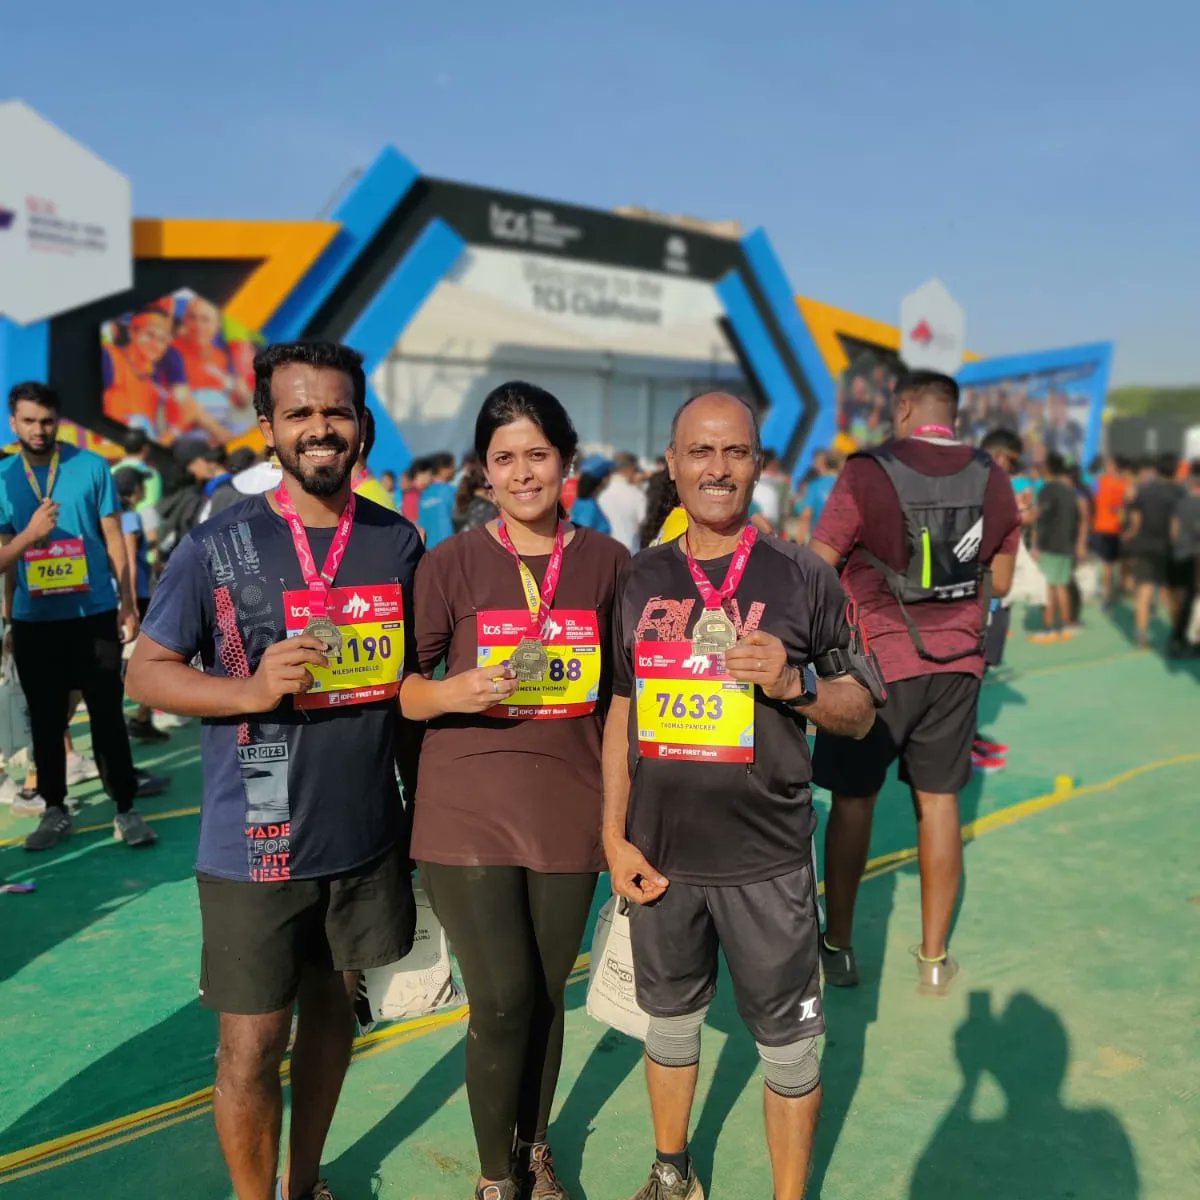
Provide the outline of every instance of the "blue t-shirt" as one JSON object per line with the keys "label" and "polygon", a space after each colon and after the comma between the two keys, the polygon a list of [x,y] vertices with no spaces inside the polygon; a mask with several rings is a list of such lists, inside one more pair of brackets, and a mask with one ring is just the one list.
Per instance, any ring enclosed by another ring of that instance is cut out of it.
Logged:
{"label": "blue t-shirt", "polygon": [[811,508],[812,512],[811,523],[811,528],[815,530],[838,476],[831,474],[815,476],[806,486],[804,493],[798,507],[802,512],[804,508]]}
{"label": "blue t-shirt", "polygon": [[611,525],[595,499],[589,497],[575,500],[571,510],[571,520],[574,524],[589,528],[607,535],[611,535]]}
{"label": "blue t-shirt", "polygon": [[[352,870],[385,853],[405,836],[394,764],[397,700],[297,711],[288,697],[271,714],[203,719],[201,737],[203,788],[197,870],[226,879],[261,881],[322,877]],[[205,672],[221,676],[247,675],[256,670],[264,650],[285,637],[283,591],[305,587],[288,526],[261,494],[233,504],[183,537],[169,559],[142,626],[148,637],[189,660],[199,653]],[[346,552],[335,579],[336,587],[399,582],[405,597],[405,662],[416,663],[411,614],[411,581],[423,548],[414,526],[400,515],[360,498]],[[323,563],[336,530],[332,527],[307,530],[316,563]]]}
{"label": "blue t-shirt", "polygon": [[140,511],[122,511],[122,533],[135,535],[137,542],[135,562],[136,569],[135,594],[138,599],[149,599],[151,592],[151,566],[149,558],[149,548]]}
{"label": "blue t-shirt", "polygon": [[[89,590],[54,596],[30,597],[24,560],[18,563],[13,618],[25,621],[50,621],[74,619],[114,610],[119,600],[100,523],[101,518],[121,513],[116,490],[108,464],[100,455],[66,444],[58,444],[60,463],[51,498],[60,504],[58,524],[50,539],[79,538],[84,542]],[[40,502],[25,476],[23,455],[17,454],[0,463],[0,533],[15,534],[25,528]],[[48,466],[32,468],[43,495],[47,486]]]}
{"label": "blue t-shirt", "polygon": [[420,498],[418,523],[425,532],[425,546],[431,549],[454,534],[452,515],[457,490],[452,483],[440,481],[433,481],[426,486],[422,492]]}

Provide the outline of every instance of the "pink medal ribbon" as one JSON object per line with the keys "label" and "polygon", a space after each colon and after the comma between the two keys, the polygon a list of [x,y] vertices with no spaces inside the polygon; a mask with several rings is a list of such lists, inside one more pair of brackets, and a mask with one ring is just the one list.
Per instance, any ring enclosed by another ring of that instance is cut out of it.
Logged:
{"label": "pink medal ribbon", "polygon": [[746,569],[751,551],[757,539],[758,532],[755,526],[747,524],[735,550],[724,580],[719,590],[715,588],[695,560],[685,535],[684,542],[688,569],[699,592],[706,611],[725,611],[725,603],[734,596]]}
{"label": "pink medal ribbon", "polygon": [[318,572],[305,527],[291,500],[285,483],[281,483],[276,493],[281,514],[288,523],[301,570],[310,592],[309,605],[311,617],[325,617],[328,594],[346,550],[352,529],[356,503],[355,493],[351,492],[342,513],[322,569]]}
{"label": "pink medal ribbon", "polygon": [[565,541],[565,522],[559,522],[552,551],[540,590],[532,573],[514,546],[502,518],[498,523],[497,532],[500,542],[517,563],[528,609],[532,620],[526,635],[539,640],[550,618],[553,601],[561,578]]}

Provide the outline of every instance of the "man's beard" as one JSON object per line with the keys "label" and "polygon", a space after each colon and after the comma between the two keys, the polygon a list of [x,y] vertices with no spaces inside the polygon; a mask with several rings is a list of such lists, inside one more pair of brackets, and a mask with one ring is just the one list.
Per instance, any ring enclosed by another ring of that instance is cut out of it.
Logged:
{"label": "man's beard", "polygon": [[29,441],[19,437],[18,441],[25,455],[30,456],[38,456],[53,452],[55,446],[56,432],[48,436],[44,445],[39,448],[32,445]]}
{"label": "man's beard", "polygon": [[[343,487],[353,471],[354,459],[348,455],[349,445],[338,435],[333,434],[323,439],[306,441],[287,449],[277,445],[275,449],[282,467],[290,475],[297,479],[305,492],[316,497],[327,498],[337,494]],[[347,454],[346,458],[325,466],[317,466],[305,461],[302,456],[305,451],[318,447],[331,449],[340,454]]]}

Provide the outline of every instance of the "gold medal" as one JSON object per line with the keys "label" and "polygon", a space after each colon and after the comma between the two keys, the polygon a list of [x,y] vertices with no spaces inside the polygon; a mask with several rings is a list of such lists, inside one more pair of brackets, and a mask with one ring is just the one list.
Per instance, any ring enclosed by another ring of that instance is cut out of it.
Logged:
{"label": "gold medal", "polygon": [[304,635],[312,637],[323,643],[329,656],[340,658],[343,644],[342,635],[336,624],[327,616],[314,617],[309,619],[303,631]]}
{"label": "gold medal", "polygon": [[692,647],[694,656],[710,655],[723,656],[724,652],[733,646],[737,640],[736,630],[731,620],[722,609],[705,609],[695,625],[692,636]]}
{"label": "gold medal", "polygon": [[518,680],[523,683],[534,683],[543,681],[549,666],[549,656],[543,644],[535,638],[525,637],[519,643],[513,653],[511,660],[511,666]]}

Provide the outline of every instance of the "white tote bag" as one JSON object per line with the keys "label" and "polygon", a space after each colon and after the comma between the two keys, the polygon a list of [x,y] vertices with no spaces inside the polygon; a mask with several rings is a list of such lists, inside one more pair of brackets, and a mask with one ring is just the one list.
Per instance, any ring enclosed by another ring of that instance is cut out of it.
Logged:
{"label": "white tote bag", "polygon": [[7,654],[0,665],[0,755],[7,759],[32,744],[27,703],[17,676],[12,656]]}
{"label": "white tote bag", "polygon": [[394,1021],[464,1004],[465,996],[452,977],[450,955],[446,936],[424,891],[416,887],[414,894],[417,917],[412,949],[401,961],[384,966],[364,970],[359,987],[360,1026],[368,1026],[363,1008],[369,1009],[370,1022]]}
{"label": "white tote bag", "polygon": [[634,982],[634,965],[629,933],[628,901],[613,895],[604,905],[598,914],[592,943],[586,1009],[589,1015],[615,1029],[639,1040],[645,1040],[650,1018],[637,1004]]}

